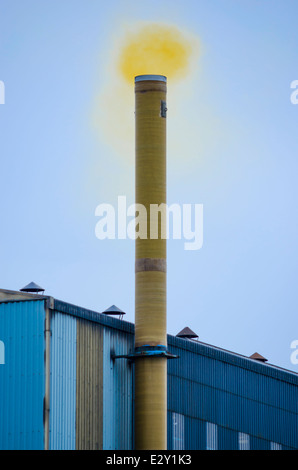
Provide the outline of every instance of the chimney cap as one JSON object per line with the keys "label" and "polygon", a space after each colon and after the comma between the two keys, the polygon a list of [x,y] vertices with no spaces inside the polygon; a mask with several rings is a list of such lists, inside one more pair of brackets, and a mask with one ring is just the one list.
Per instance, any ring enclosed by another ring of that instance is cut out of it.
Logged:
{"label": "chimney cap", "polygon": [[135,83],[141,81],[150,81],[150,80],[154,81],[158,81],[167,82],[167,77],[162,75],[152,75],[148,74],[146,75],[139,75],[135,77]]}
{"label": "chimney cap", "polygon": [[251,359],[258,360],[256,361],[265,362],[269,360],[267,359],[258,353],[256,352],[250,356],[248,357]]}
{"label": "chimney cap", "polygon": [[39,292],[43,292],[46,290],[44,289],[36,284],[37,283],[32,282],[30,283],[21,289],[19,290],[22,292],[32,292],[36,293]]}
{"label": "chimney cap", "polygon": [[194,338],[198,338],[199,336],[188,327],[185,327],[184,329],[179,332],[176,336],[178,337],[185,338],[190,338],[188,339]]}
{"label": "chimney cap", "polygon": [[108,315],[121,315],[121,316],[125,314],[126,313],[117,307],[118,306],[113,305],[101,313]]}

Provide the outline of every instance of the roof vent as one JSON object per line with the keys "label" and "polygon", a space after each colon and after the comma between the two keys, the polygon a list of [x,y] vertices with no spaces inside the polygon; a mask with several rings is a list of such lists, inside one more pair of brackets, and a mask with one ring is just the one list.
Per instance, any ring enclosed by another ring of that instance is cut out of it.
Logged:
{"label": "roof vent", "polygon": [[253,354],[248,358],[253,359],[261,362],[265,362],[269,360],[265,358],[258,353],[256,352]]}
{"label": "roof vent", "polygon": [[190,339],[199,338],[199,336],[195,333],[188,327],[185,327],[184,329],[179,332],[176,336],[182,338]]}
{"label": "roof vent", "polygon": [[19,290],[22,292],[34,293],[43,292],[46,290],[44,289],[36,284],[37,283],[32,282],[30,283],[21,289]]}
{"label": "roof vent", "polygon": [[113,305],[104,311],[102,313],[106,315],[110,315],[119,316],[119,320],[120,318],[121,320],[126,313],[117,307],[118,306]]}

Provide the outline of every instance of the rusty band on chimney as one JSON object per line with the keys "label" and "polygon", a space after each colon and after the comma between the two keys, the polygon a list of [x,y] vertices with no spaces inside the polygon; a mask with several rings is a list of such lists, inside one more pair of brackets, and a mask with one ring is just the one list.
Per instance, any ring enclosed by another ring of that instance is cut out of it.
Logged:
{"label": "rusty band on chimney", "polygon": [[158,258],[140,258],[135,261],[135,272],[156,271],[163,272],[167,273],[167,266],[166,259]]}

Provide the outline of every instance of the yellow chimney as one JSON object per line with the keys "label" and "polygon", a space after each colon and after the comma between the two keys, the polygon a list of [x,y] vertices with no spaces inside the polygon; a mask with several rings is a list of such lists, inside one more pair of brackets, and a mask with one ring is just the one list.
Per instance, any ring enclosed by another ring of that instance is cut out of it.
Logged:
{"label": "yellow chimney", "polygon": [[142,204],[147,209],[147,239],[136,238],[135,247],[135,404],[135,448],[141,450],[166,449],[167,445],[167,358],[165,354],[167,347],[166,320],[166,239],[162,236],[165,232],[165,227],[158,226],[157,237],[151,238],[149,234],[154,232],[153,222],[150,218],[150,204],[166,204],[166,96],[167,88],[166,77],[159,75],[140,75],[135,78],[135,121],[136,169],[136,204]]}

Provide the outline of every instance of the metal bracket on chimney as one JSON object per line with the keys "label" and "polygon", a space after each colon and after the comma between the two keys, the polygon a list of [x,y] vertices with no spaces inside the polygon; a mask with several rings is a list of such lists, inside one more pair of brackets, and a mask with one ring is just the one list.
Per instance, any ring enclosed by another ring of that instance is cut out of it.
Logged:
{"label": "metal bracket on chimney", "polygon": [[161,99],[161,104],[160,115],[161,117],[166,118],[167,109],[166,105],[166,101],[162,100]]}
{"label": "metal bracket on chimney", "polygon": [[166,346],[160,345],[153,346],[149,345],[145,345],[137,348],[135,348],[134,352],[126,355],[119,355],[111,354],[111,358],[114,360],[115,359],[124,358],[132,360],[134,360],[138,358],[155,357],[165,357],[169,359],[172,359],[180,357],[176,355],[174,355],[168,352]]}

